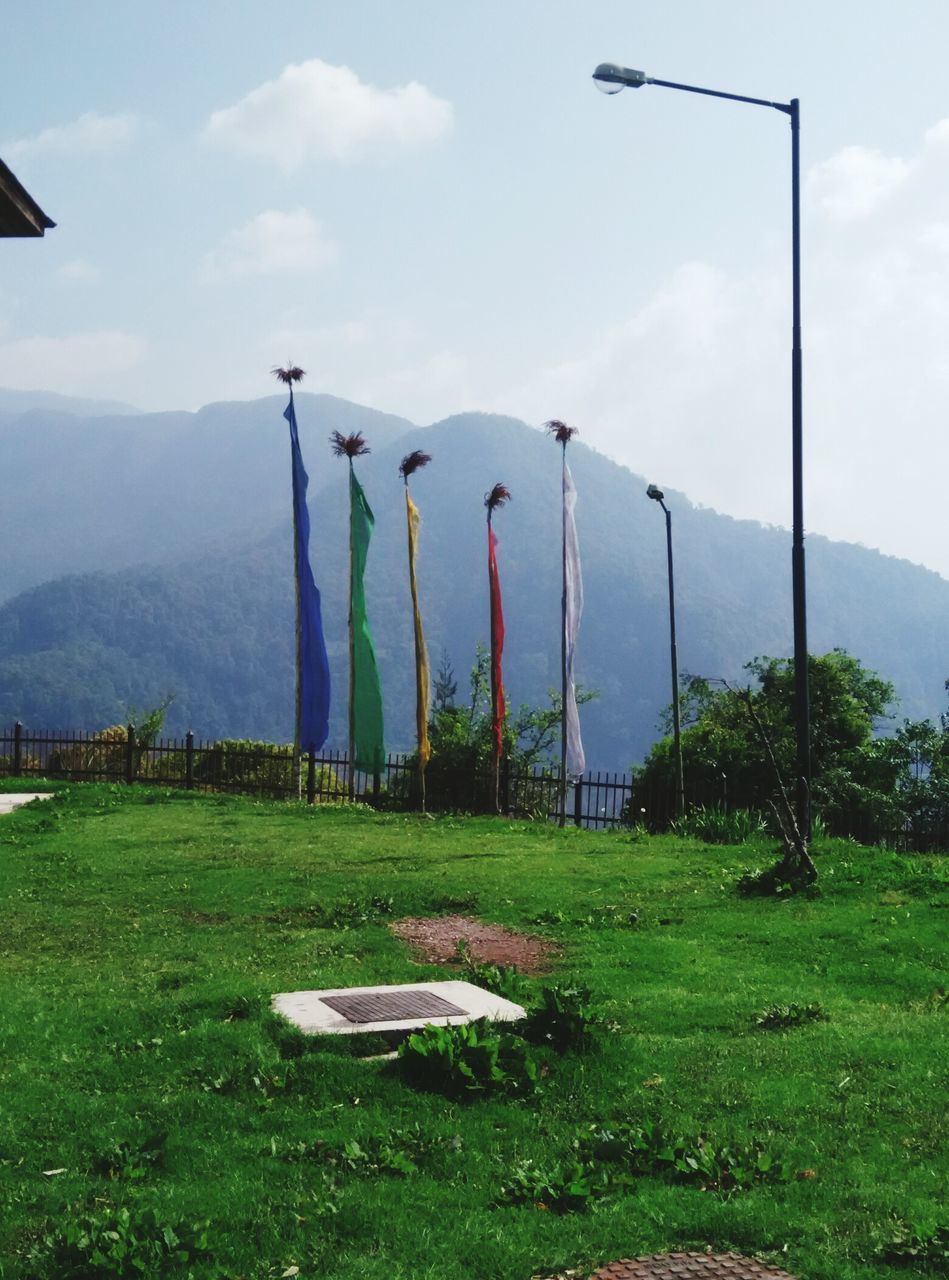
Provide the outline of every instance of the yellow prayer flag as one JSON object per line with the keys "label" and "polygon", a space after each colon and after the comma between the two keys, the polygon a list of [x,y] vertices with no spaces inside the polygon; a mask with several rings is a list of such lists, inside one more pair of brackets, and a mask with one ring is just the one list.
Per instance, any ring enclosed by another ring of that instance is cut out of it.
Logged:
{"label": "yellow prayer flag", "polygon": [[416,560],[420,515],[406,487],[409,570],[413,610],[415,645],[417,706],[416,710],[418,750],[420,768],[423,772],[431,754],[428,732],[429,708],[429,664],[418,600],[416,572]]}

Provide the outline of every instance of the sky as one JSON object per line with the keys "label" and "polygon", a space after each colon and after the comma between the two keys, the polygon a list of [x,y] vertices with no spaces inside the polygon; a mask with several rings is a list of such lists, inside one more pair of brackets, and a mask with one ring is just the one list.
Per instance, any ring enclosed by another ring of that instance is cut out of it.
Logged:
{"label": "sky", "polygon": [[510,414],[537,425],[556,417],[578,427],[583,441],[657,483],[727,514],[790,525],[790,129],[783,113],[649,86],[604,97],[590,80],[597,63],[612,60],[661,78],[779,101],[801,99],[805,500],[807,532],[862,543],[949,575],[949,523],[944,512],[949,457],[949,6],[942,0],[800,0],[793,6],[750,0],[292,0],[163,0],[161,5],[134,0],[40,1],[5,12],[0,64],[0,154],[58,226],[42,239],[0,245],[0,386],[123,400],[152,411],[272,394],[271,367],[289,360],[308,371],[305,386],[427,423],[470,409]]}

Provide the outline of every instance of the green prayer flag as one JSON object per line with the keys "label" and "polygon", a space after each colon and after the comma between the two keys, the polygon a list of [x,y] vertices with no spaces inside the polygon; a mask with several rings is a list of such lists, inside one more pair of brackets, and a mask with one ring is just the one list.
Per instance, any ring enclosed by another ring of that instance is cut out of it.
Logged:
{"label": "green prayer flag", "polygon": [[355,769],[373,774],[381,772],[384,766],[384,730],[381,686],[377,662],[366,609],[364,585],[364,575],[368,551],[374,525],[374,517],[354,471],[350,466],[351,617],[352,637],[352,690]]}

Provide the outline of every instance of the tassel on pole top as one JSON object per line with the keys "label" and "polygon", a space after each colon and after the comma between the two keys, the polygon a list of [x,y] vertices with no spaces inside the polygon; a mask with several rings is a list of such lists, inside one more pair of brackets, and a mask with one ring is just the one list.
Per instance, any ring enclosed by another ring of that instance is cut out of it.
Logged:
{"label": "tassel on pole top", "polygon": [[347,457],[351,463],[355,457],[366,455],[371,452],[361,432],[354,432],[345,437],[340,431],[333,431],[329,437],[332,453],[337,457]]}
{"label": "tassel on pole top", "polygon": [[498,481],[484,497],[484,504],[487,509],[487,520],[490,525],[494,510],[502,506],[511,499],[511,494],[508,488],[503,484]]}
{"label": "tassel on pole top", "polygon": [[569,426],[561,420],[549,420],[544,425],[545,430],[565,449],[567,444],[572,438],[572,437],[580,433],[577,428]]}
{"label": "tassel on pole top", "polygon": [[409,476],[429,463],[432,459],[431,455],[416,449],[404,457],[399,466],[399,473],[407,487]]}
{"label": "tassel on pole top", "polygon": [[288,386],[291,398],[292,400],[294,383],[300,382],[305,375],[305,371],[300,367],[294,365],[288,361],[287,366],[283,367],[278,366],[273,368],[271,372],[279,381]]}

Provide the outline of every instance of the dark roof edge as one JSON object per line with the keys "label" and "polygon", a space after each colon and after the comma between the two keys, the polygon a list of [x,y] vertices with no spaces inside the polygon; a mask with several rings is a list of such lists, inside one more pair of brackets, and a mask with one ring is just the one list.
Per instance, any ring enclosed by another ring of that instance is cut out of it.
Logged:
{"label": "dark roof edge", "polygon": [[11,206],[34,230],[24,233],[42,236],[46,230],[55,227],[56,223],[45,214],[38,204],[29,194],[6,164],[0,159],[0,200]]}

